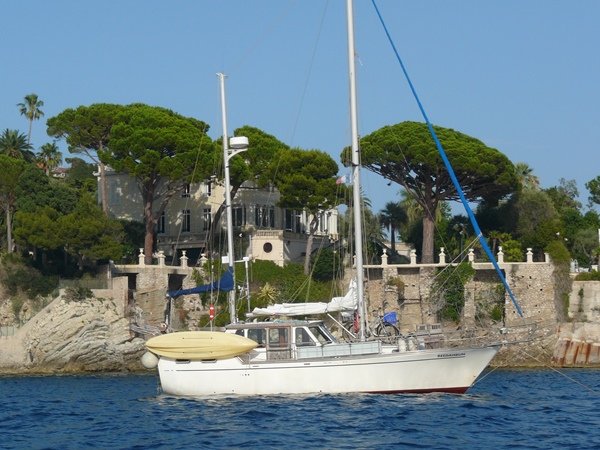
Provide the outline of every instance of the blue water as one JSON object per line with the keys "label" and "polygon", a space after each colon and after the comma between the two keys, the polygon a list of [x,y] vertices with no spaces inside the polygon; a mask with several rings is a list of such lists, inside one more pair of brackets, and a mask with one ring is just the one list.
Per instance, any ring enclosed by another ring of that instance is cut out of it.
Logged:
{"label": "blue water", "polygon": [[557,449],[600,449],[600,370],[569,370],[564,372],[571,380],[553,371],[519,371],[497,370],[488,374],[465,395],[325,395],[302,397],[288,396],[247,398],[180,399],[158,394],[156,376],[131,375],[18,377],[0,377],[0,449],[74,449],[91,448],[114,449],[261,448],[378,449],[415,448],[458,449],[466,448]]}

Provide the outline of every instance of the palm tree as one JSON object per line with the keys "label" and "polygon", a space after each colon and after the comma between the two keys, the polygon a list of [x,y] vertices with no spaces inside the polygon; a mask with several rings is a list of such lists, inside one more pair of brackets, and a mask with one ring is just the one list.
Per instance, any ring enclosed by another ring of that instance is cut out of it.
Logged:
{"label": "palm tree", "polygon": [[530,189],[539,190],[540,183],[538,177],[533,174],[533,169],[527,163],[523,162],[519,162],[515,164],[515,172],[517,176],[519,182],[522,188],[526,189]]}
{"label": "palm tree", "polygon": [[39,154],[37,156],[37,160],[40,165],[45,171],[46,175],[49,175],[52,170],[59,166],[62,161],[62,155],[55,141],[51,143],[47,143],[41,146]]}
{"label": "palm tree", "polygon": [[29,143],[25,135],[16,130],[5,129],[3,133],[0,136],[0,152],[14,158],[23,159],[30,162],[34,160],[34,153],[31,151],[32,147]]}
{"label": "palm tree", "polygon": [[395,243],[396,232],[399,226],[407,221],[407,214],[403,207],[398,202],[389,202],[385,204],[384,209],[380,211],[379,218],[381,225],[389,230],[392,253],[396,253]]}
{"label": "palm tree", "polygon": [[44,106],[44,102],[41,100],[39,100],[37,94],[32,93],[24,97],[24,102],[16,104],[19,108],[20,114],[26,116],[29,122],[29,129],[27,137],[27,143],[30,143],[31,134],[33,121],[41,118],[44,114],[40,107]]}

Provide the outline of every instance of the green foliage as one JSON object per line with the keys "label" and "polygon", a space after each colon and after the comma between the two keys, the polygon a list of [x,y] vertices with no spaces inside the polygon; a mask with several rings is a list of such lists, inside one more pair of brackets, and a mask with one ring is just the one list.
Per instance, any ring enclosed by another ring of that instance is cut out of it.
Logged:
{"label": "green foliage", "polygon": [[379,219],[382,227],[388,229],[392,253],[389,257],[393,261],[387,260],[392,263],[396,256],[395,254],[396,250],[395,245],[397,232],[400,228],[402,226],[408,222],[408,215],[403,205],[398,202],[387,202],[384,208],[379,213]]}
{"label": "green foliage", "polygon": [[39,208],[50,207],[62,214],[68,214],[73,210],[78,200],[78,191],[64,183],[54,180],[49,179],[40,168],[32,166],[27,166],[19,179],[17,190],[17,210],[27,212],[36,212]]}
{"label": "green foliage", "polygon": [[483,293],[479,292],[475,300],[476,311],[475,316],[482,326],[486,326],[486,321],[499,322],[503,320],[505,309],[504,310],[505,290],[503,285],[499,284]]}
{"label": "green foliage", "polygon": [[575,278],[576,281],[600,281],[600,272],[598,271],[591,271],[587,272],[582,272],[577,274]]}
{"label": "green foliage", "polygon": [[122,261],[136,263],[138,258],[140,248],[143,248],[144,244],[144,224],[136,221],[122,220],[118,220],[123,230],[123,240],[122,249],[123,257]]}
{"label": "green foliage", "polygon": [[499,322],[503,319],[504,313],[504,309],[501,305],[495,304],[490,314],[491,319],[495,322]]}
{"label": "green foliage", "polygon": [[584,228],[577,231],[571,239],[571,251],[573,259],[576,259],[581,267],[588,267],[596,262],[598,245],[598,228]]}
{"label": "green foliage", "polygon": [[281,193],[280,206],[296,209],[305,209],[311,213],[337,206],[337,196],[338,186],[336,182],[338,167],[334,160],[327,153],[316,150],[307,150],[292,149],[280,152],[279,169],[274,182]]}
{"label": "green foliage", "polygon": [[0,207],[3,211],[5,216],[6,235],[7,249],[9,253],[13,251],[13,236],[12,238],[13,226],[12,220],[15,209],[19,182],[26,167],[26,163],[21,160],[0,153]]}
{"label": "green foliage", "polygon": [[123,237],[123,231],[121,225],[118,221],[107,218],[89,195],[81,198],[73,213],[58,218],[59,235],[63,242],[66,251],[79,259],[80,268],[83,268],[83,259],[87,258],[93,260],[104,259],[121,260],[123,249],[121,244]]}
{"label": "green foliage", "polygon": [[557,264],[564,264],[568,265],[571,260],[571,256],[568,250],[564,245],[563,241],[559,240],[553,240],[546,246],[545,250],[550,256],[553,262]]}
{"label": "green foliage", "polygon": [[391,277],[386,281],[386,285],[395,287],[397,288],[399,292],[405,289],[405,284],[400,277]]}
{"label": "green foliage", "polygon": [[6,288],[11,296],[15,296],[22,292],[30,299],[34,299],[38,296],[46,296],[52,293],[58,287],[58,277],[54,276],[44,276],[38,271],[27,264],[21,257],[14,255],[3,255],[0,273],[0,281]]}
{"label": "green foliage", "polygon": [[[304,275],[302,266],[298,264],[288,264],[284,267],[280,267],[270,261],[254,261],[251,267],[252,277],[251,288],[251,292],[257,292],[267,282],[277,292],[275,300],[276,303],[297,301],[301,302],[318,301],[329,301],[332,296],[341,294],[335,281],[324,282],[312,281]],[[251,299],[254,300],[254,294]]]}
{"label": "green foliage", "polygon": [[343,268],[339,251],[330,247],[321,250],[315,253],[312,258],[312,278],[316,281],[329,281],[342,278],[343,274]]}
{"label": "green foliage", "polygon": [[12,311],[16,318],[20,318],[20,313],[24,303],[25,303],[25,299],[23,296],[19,295],[13,295],[11,298],[11,305]]}
{"label": "green foliage", "polygon": [[564,210],[571,209],[577,210],[581,207],[581,203],[577,200],[578,194],[579,196],[576,180],[567,180],[562,177],[559,181],[559,185],[546,189],[545,191],[552,201],[557,211],[561,214]]}
{"label": "green foliage", "polygon": [[83,153],[97,163],[96,151],[101,150],[109,144],[110,136],[110,131],[115,122],[115,118],[123,106],[112,104],[95,104],[88,106],[81,106],[76,109],[67,109],[47,121],[47,135],[57,138],[65,138],[70,153]]}
{"label": "green foliage", "polygon": [[46,206],[33,212],[17,212],[15,216],[15,228],[14,230],[16,242],[25,247],[49,250],[57,249],[63,245],[63,241],[60,236],[58,219],[60,215],[57,211],[50,207]]}
{"label": "green foliage", "polygon": [[[257,128],[246,125],[235,130],[234,135],[247,137],[249,141],[249,145],[248,150],[243,153],[243,157],[238,157],[230,159],[230,178],[231,184],[234,188],[238,187],[244,182],[250,180],[256,182],[258,186],[267,186],[272,183],[279,166],[279,156],[282,151],[289,149],[289,146],[280,141],[275,137]],[[220,147],[223,143],[218,141]]]}
{"label": "green foliage", "polygon": [[[423,180],[433,180],[437,188],[434,196],[438,200],[457,200],[458,196],[444,167],[434,142],[425,123],[404,122],[399,124],[384,127],[361,139],[362,163],[368,169],[402,185],[411,193],[421,192],[420,198],[425,197],[422,192],[430,192]],[[513,165],[508,158],[496,149],[488,147],[479,140],[448,128],[434,127],[435,131],[452,163],[458,178],[463,181],[465,194],[469,200],[500,198],[514,191],[517,181]],[[343,162],[349,161],[347,149],[342,155]]]}
{"label": "green foliage", "polygon": [[600,176],[597,177],[587,182],[585,186],[588,190],[590,194],[589,199],[589,205],[597,204],[600,205]]}
{"label": "green foliage", "polygon": [[75,157],[73,158],[66,158],[66,162],[70,164],[70,167],[66,176],[66,183],[70,186],[78,190],[93,192],[96,192],[96,177],[93,175],[96,170],[96,165],[88,163],[81,159]]}
{"label": "green foliage", "polygon": [[66,302],[80,302],[84,301],[88,299],[94,298],[94,295],[91,289],[83,286],[77,286],[71,287],[66,288],[63,297]]}
{"label": "green foliage", "polygon": [[538,177],[533,174],[533,169],[527,163],[523,162],[519,162],[515,164],[515,172],[521,189],[525,190],[526,189],[539,190],[540,181]]}
{"label": "green foliage", "polygon": [[47,175],[54,169],[58,167],[62,161],[62,154],[55,141],[51,143],[47,143],[41,146],[40,151],[36,159]]}
{"label": "green foliage", "polygon": [[[367,169],[401,185],[419,204],[428,214],[423,217],[424,234],[422,253],[423,260],[433,260],[433,234],[429,234],[431,227],[432,215],[442,201],[458,200],[458,194],[444,166],[435,144],[425,123],[404,122],[394,125],[384,127],[361,139],[362,163]],[[486,200],[493,203],[515,191],[518,187],[514,166],[506,156],[497,150],[489,147],[479,140],[448,128],[433,127],[451,162],[466,197],[470,201]],[[341,156],[343,163],[348,165],[350,161],[350,149],[344,149]]]}
{"label": "green foliage", "polygon": [[[367,198],[363,198],[363,206],[362,210],[363,220],[363,235],[366,240],[363,247],[363,259],[366,264],[380,264],[383,251],[382,242],[384,238],[379,219],[379,216],[374,213],[371,208]],[[354,210],[351,206],[345,210],[344,216],[338,216],[338,231],[341,236],[348,236],[349,247],[353,247],[353,218]],[[348,248],[343,250],[347,252]]]}
{"label": "green foliage", "polygon": [[513,239],[508,239],[502,242],[503,250],[505,258],[504,257],[505,262],[520,262],[524,261],[524,253],[520,243]]}
{"label": "green foliage", "polygon": [[22,159],[29,162],[33,161],[35,157],[32,151],[32,147],[28,141],[28,138],[17,130],[13,130],[5,129],[0,136],[0,153],[17,159]]}
{"label": "green foliage", "polygon": [[465,299],[464,285],[471,279],[476,272],[469,263],[462,263],[454,267],[439,272],[432,286],[431,295],[434,304],[440,305],[439,313],[440,319],[446,319],[458,322],[460,319]]}
{"label": "green foliage", "polygon": [[43,100],[39,100],[38,94],[32,93],[24,96],[24,102],[18,103],[19,110],[20,114],[25,116],[29,123],[29,129],[27,139],[28,144],[30,141],[33,120],[39,120],[43,115],[44,117],[44,112],[40,109],[44,104]]}
{"label": "green foliage", "polygon": [[556,233],[560,231],[560,220],[557,212],[550,198],[545,192],[539,191],[525,191],[519,194],[516,207],[518,219],[517,222],[516,234],[525,247],[538,248],[543,248],[551,241],[556,238]]}
{"label": "green foliage", "polygon": [[215,158],[215,146],[207,135],[208,127],[206,123],[179,115],[167,109],[140,104],[133,104],[120,108],[114,120],[114,124],[110,130],[110,147],[97,151],[102,163],[109,165],[118,172],[126,173],[137,179],[142,196],[142,204],[150,206],[144,208],[145,240],[144,251],[149,260],[153,251],[154,227],[159,212],[163,210],[172,196],[181,190],[185,184],[205,180],[212,174]]}
{"label": "green foliage", "polygon": [[111,132],[110,149],[99,153],[100,159],[117,171],[128,173],[137,178],[142,187],[157,186],[162,179],[195,182],[205,179],[210,175],[214,160],[214,146],[207,135],[208,125],[195,119],[187,118],[167,109],[139,104],[133,104],[122,108],[116,116]]}
{"label": "green foliage", "polygon": [[485,235],[490,235],[492,231],[511,234],[516,236],[516,227],[518,211],[517,204],[517,200],[520,194],[516,194],[507,200],[497,203],[483,202],[479,204],[476,210],[476,218]]}

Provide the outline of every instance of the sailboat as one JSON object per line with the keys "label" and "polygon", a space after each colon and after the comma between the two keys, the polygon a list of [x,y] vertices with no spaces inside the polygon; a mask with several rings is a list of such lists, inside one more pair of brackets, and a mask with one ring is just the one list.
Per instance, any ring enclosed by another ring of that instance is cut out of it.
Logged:
{"label": "sailboat", "polygon": [[349,295],[343,297],[337,302],[311,307],[328,309],[356,301],[360,323],[359,340],[355,342],[339,342],[323,321],[281,320],[258,322],[234,322],[225,328],[225,332],[207,331],[173,333],[152,338],[147,343],[148,352],[144,357],[146,367],[157,366],[163,393],[179,396],[367,393],[427,393],[431,392],[464,393],[470,388],[498,351],[500,344],[490,344],[478,347],[418,348],[406,346],[402,337],[395,346],[366,338],[361,216],[359,155],[354,54],[353,9],[352,0],[347,0],[348,48],[352,145],[356,282]]}

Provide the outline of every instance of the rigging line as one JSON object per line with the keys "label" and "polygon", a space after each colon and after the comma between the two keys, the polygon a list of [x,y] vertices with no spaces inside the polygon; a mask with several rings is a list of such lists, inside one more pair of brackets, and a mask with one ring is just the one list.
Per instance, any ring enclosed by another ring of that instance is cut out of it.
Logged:
{"label": "rigging line", "polygon": [[[198,165],[200,155],[202,148],[203,137],[207,137],[206,135],[208,124],[206,124],[202,130],[202,135],[200,139],[200,146],[199,150],[196,154],[196,158],[193,169],[191,179],[194,179]],[[178,248],[183,226],[183,215],[182,217],[182,223],[179,229],[173,250],[173,253],[171,263],[173,265],[175,264],[175,260]],[[191,192],[186,198],[184,206],[184,210],[188,210],[188,205],[190,201],[191,197]],[[190,219],[191,222],[191,216]]]}
{"label": "rigging line", "polygon": [[600,393],[591,387],[569,376],[563,372],[556,368],[544,362],[538,358],[521,349],[520,351],[527,356],[540,363],[545,367],[559,374],[575,384],[577,384],[595,395],[599,395]]}
{"label": "rigging line", "polygon": [[[289,142],[290,142],[289,146],[294,148],[294,140],[303,107],[306,94],[311,76],[317,50],[323,28],[329,1],[327,1],[324,6],[312,51],[310,61],[303,88],[295,120],[294,121]],[[277,161],[274,177],[275,179],[280,168],[281,157],[281,152]],[[272,191],[268,197],[269,202],[274,194]]]}
{"label": "rigging line", "polygon": [[474,386],[482,381],[486,378],[491,374],[502,367],[507,367],[505,366],[496,366],[498,367],[494,367],[487,371],[487,372],[476,379],[472,386]]}
{"label": "rigging line", "polygon": [[501,270],[483,235],[472,210],[462,190],[452,167],[432,125],[416,92],[415,88],[411,80],[382,17],[376,4],[375,0],[371,0],[390,44],[394,52],[403,72],[428,128],[451,179],[456,190],[473,226],[475,233],[479,238],[481,245],[492,264],[504,286],[519,316],[523,319],[523,314],[517,300]]}
{"label": "rigging line", "polygon": [[267,37],[279,26],[283,23],[283,19],[289,15],[293,9],[292,7],[298,0],[289,0],[285,8],[282,9],[279,15],[266,26],[257,27],[264,31],[256,36],[256,37],[247,48],[249,49],[244,52],[243,57],[238,60],[231,68],[230,72],[232,73],[240,67],[247,65],[247,61],[258,48],[262,46],[263,43],[267,41]]}
{"label": "rigging line", "polygon": [[292,133],[290,137],[290,143],[293,144],[294,143],[295,135],[300,118],[309,83],[311,77],[312,71],[314,64],[318,46],[323,28],[323,26],[329,3],[330,2],[326,1],[324,6],[320,21],[319,26],[313,47],[311,55],[307,73],[305,79],[304,85],[300,99],[300,102],[292,130]]}

